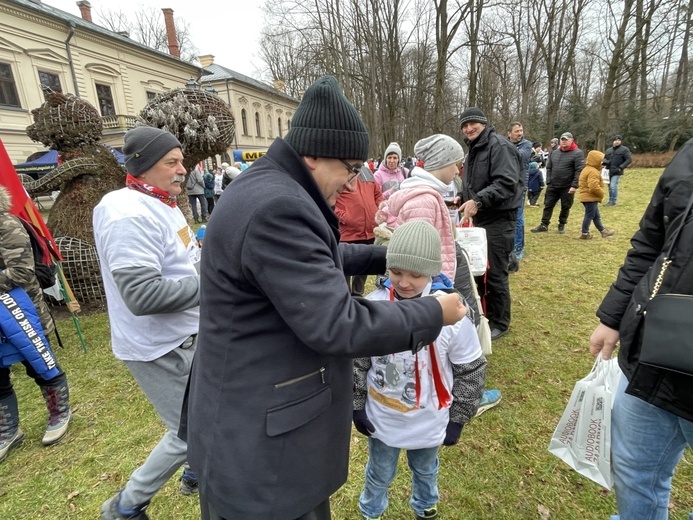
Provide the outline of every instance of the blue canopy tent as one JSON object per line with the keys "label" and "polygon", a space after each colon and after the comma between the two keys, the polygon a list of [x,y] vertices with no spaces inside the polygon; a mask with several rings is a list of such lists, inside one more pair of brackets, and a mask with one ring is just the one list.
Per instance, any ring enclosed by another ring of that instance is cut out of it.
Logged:
{"label": "blue canopy tent", "polygon": [[29,175],[36,180],[40,175],[44,175],[48,173],[58,166],[58,152],[54,150],[51,150],[39,158],[25,163],[15,165],[14,167],[17,174],[24,174]]}
{"label": "blue canopy tent", "polygon": [[[43,155],[35,160],[13,166],[18,174],[26,174],[35,179],[48,173],[58,166],[58,152],[54,150],[50,150]],[[113,154],[121,165],[124,164],[124,155],[114,148],[108,145],[102,145]]]}

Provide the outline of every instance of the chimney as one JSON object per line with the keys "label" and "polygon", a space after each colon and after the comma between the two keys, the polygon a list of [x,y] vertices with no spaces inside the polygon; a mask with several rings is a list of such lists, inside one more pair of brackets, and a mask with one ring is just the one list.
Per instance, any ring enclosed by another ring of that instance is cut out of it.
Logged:
{"label": "chimney", "polygon": [[273,87],[277,90],[282,91],[280,92],[286,93],[286,85],[284,80],[282,79],[277,79],[273,80]]}
{"label": "chimney", "polygon": [[206,55],[200,55],[198,58],[200,62],[201,67],[204,68],[214,63],[214,55],[208,54]]}
{"label": "chimney", "polygon": [[164,17],[168,45],[170,54],[175,57],[180,58],[180,52],[177,40],[177,36],[175,26],[173,15],[174,11],[170,8],[163,8],[162,10]]}
{"label": "chimney", "polygon": [[92,22],[91,11],[91,6],[88,0],[81,0],[76,3],[79,8],[81,13],[81,16],[85,21]]}

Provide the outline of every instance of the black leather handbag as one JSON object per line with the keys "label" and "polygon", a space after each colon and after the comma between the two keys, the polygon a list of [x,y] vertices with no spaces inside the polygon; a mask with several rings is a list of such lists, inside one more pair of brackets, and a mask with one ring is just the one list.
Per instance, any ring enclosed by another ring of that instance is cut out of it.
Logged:
{"label": "black leather handbag", "polygon": [[678,372],[687,375],[693,376],[693,295],[681,294],[658,294],[667,269],[672,262],[672,257],[676,243],[693,205],[693,196],[691,196],[681,222],[671,239],[644,313],[644,320],[639,362],[643,364]]}

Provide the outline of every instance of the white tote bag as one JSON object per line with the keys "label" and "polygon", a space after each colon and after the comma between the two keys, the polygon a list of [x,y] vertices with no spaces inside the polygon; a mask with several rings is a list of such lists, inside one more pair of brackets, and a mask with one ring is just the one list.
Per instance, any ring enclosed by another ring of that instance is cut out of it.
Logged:
{"label": "white tote bag", "polygon": [[610,182],[609,168],[603,168],[601,171],[601,178],[604,184],[608,185]]}
{"label": "white tote bag", "polygon": [[598,356],[590,373],[576,384],[564,413],[555,430],[549,445],[549,452],[555,455],[579,473],[607,489],[611,489],[613,482],[611,467],[611,411],[614,396],[620,380],[621,372],[616,358],[605,360]]}
{"label": "white tote bag", "polygon": [[481,276],[486,272],[488,263],[488,256],[486,230],[483,228],[471,226],[472,227],[456,227],[456,242],[468,253],[470,260],[470,267],[473,276]]}

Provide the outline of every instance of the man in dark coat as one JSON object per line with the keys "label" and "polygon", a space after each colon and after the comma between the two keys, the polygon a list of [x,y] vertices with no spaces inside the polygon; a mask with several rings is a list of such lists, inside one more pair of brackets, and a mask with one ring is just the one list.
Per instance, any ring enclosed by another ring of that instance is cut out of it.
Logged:
{"label": "man in dark coat", "polygon": [[693,377],[639,363],[642,341],[644,312],[662,267],[663,258],[673,231],[685,222],[674,248],[671,262],[662,278],[659,294],[673,293],[693,296],[693,220],[684,212],[693,193],[693,140],[689,140],[665,170],[659,181],[637,231],[631,240],[632,245],[614,283],[596,313],[601,322],[590,338],[592,354],[608,359],[620,340],[618,362],[625,375],[615,396],[612,412],[612,462],[615,478],[616,497],[621,518],[666,518],[668,513],[671,478],[685,448],[693,444]]}
{"label": "man in dark coat", "polygon": [[[527,189],[529,166],[530,158],[533,152],[532,143],[528,140],[524,138],[524,132],[522,124],[518,121],[514,121],[509,124],[507,128],[507,137],[516,147],[521,159],[521,170],[520,175],[521,189],[523,194],[521,203],[518,210],[515,239],[513,253],[517,261],[522,260],[524,256],[524,244],[525,240],[524,235],[524,195]],[[519,263],[516,262],[515,271],[519,268]]]}
{"label": "man in dark coat", "polygon": [[541,223],[536,227],[531,229],[532,233],[547,232],[555,205],[560,201],[561,209],[559,216],[558,233],[561,234],[565,233],[565,228],[578,186],[579,176],[585,165],[585,159],[583,151],[579,149],[570,132],[566,132],[561,135],[559,147],[550,153],[546,171],[546,189]]}
{"label": "man in dark coat", "polygon": [[465,110],[460,117],[461,127],[469,151],[465,159],[462,190],[459,195],[462,203],[460,208],[466,220],[473,217],[475,225],[485,228],[488,242],[489,264],[485,286],[482,280],[478,281],[481,293],[486,295],[487,315],[490,322],[492,339],[497,339],[508,332],[511,316],[511,302],[508,278],[508,261],[514,246],[518,208],[523,204],[523,191],[520,180],[521,160],[514,144],[504,137],[498,135],[493,127],[489,125],[485,114],[478,108],[473,107]]}
{"label": "man in dark coat", "polygon": [[629,166],[632,161],[631,152],[626,146],[622,145],[622,135],[615,135],[613,139],[613,146],[607,149],[605,155],[604,162],[609,170],[609,201],[604,205],[609,206],[616,206],[618,195],[618,188],[620,179],[624,172],[625,168]]}
{"label": "man in dark coat", "polygon": [[344,275],[383,273],[385,269],[385,247],[339,243],[338,219],[331,209],[339,193],[359,171],[368,153],[368,133],[358,113],[345,97],[334,78],[322,77],[308,88],[292,119],[291,129],[283,139],[276,139],[264,156],[253,164],[248,175],[240,175],[222,196],[206,231],[201,273],[201,317],[198,349],[191,376],[187,423],[188,459],[199,476],[203,519],[323,520],[330,519],[329,498],[347,479],[353,394],[353,358],[386,354],[409,349],[416,351],[434,340],[444,324],[457,322],[467,312],[455,294],[397,302],[374,302],[351,297]]}

